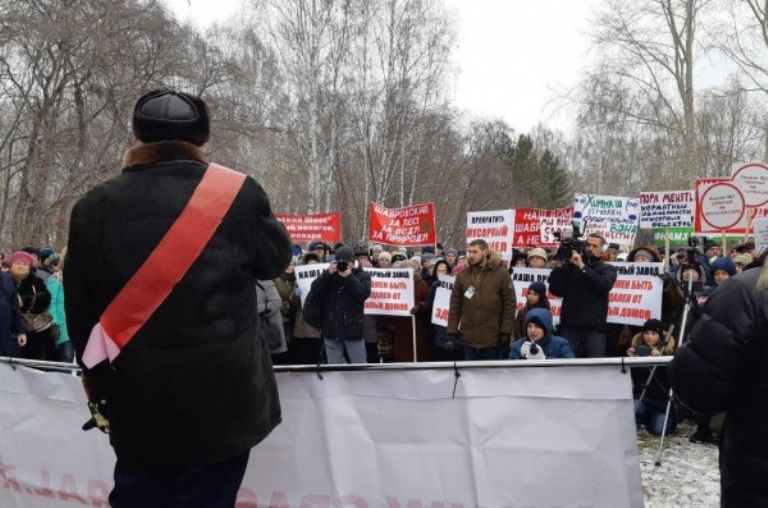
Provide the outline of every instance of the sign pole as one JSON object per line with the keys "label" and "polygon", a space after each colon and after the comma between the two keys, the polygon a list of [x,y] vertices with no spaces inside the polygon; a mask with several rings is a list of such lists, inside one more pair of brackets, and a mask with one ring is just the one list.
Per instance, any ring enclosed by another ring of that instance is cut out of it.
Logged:
{"label": "sign pole", "polygon": [[747,217],[747,221],[745,229],[744,239],[744,243],[748,242],[751,228],[752,230],[752,224],[754,216],[754,208],[747,208],[746,213]]}
{"label": "sign pole", "polygon": [[670,228],[666,226],[665,231],[665,255],[663,259],[664,261],[664,268],[665,272],[669,272],[670,262]]}
{"label": "sign pole", "polygon": [[417,353],[417,348],[416,325],[416,316],[412,315],[412,336],[413,358],[414,363],[418,362]]}
{"label": "sign pole", "polygon": [[727,256],[727,240],[726,238],[727,230],[722,230],[721,233],[722,237],[721,242],[722,240],[722,247],[721,252],[722,256]]}

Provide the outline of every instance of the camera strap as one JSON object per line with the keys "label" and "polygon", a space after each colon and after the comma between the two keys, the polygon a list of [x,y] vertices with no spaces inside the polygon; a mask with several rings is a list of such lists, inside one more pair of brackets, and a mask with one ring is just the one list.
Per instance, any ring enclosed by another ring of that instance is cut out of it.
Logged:
{"label": "camera strap", "polygon": [[149,256],[107,307],[92,330],[82,357],[84,366],[91,368],[105,360],[113,361],[165,300],[200,255],[231,207],[245,180],[245,175],[211,162],[186,206],[165,235]]}

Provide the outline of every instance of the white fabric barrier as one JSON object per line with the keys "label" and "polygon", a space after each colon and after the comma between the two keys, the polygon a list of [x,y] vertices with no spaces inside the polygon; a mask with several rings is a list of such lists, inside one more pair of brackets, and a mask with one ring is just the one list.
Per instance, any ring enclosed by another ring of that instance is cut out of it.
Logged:
{"label": "white fabric barrier", "polygon": [[[453,370],[328,371],[321,381],[314,372],[278,372],[284,422],[254,451],[238,499],[237,508],[273,507],[277,508],[376,507],[399,508],[544,507],[643,507],[630,380],[618,367],[577,366],[552,368],[460,368],[461,376],[455,379]],[[78,379],[65,374],[45,373],[0,364],[0,481],[0,507],[106,506],[114,459],[107,437],[95,430],[84,432],[79,428],[89,416]]]}

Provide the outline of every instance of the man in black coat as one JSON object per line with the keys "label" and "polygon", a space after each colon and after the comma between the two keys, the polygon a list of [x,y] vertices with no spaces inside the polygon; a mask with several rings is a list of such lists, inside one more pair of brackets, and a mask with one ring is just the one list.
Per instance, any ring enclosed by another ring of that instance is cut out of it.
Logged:
{"label": "man in black coat", "polygon": [[371,295],[371,276],[363,270],[361,263],[355,259],[354,252],[350,247],[342,247],[336,251],[335,260],[323,274],[312,282],[311,291],[324,295],[324,310],[322,330],[328,364],[343,364],[345,349],[350,363],[366,363],[367,358],[364,340],[364,330],[363,323],[365,302]]}
{"label": "man in black coat", "polygon": [[601,253],[606,241],[601,235],[591,234],[586,239],[583,257],[578,251],[572,250],[570,259],[565,262],[557,259],[555,268],[551,273],[549,280],[549,292],[563,298],[560,323],[560,334],[570,342],[572,349],[577,358],[591,358],[604,357],[606,353],[606,334],[607,326],[608,296],[617,278],[616,269],[601,260]]}
{"label": "man in black coat", "polygon": [[684,404],[701,413],[726,412],[720,451],[721,487],[721,507],[768,507],[768,424],[768,296],[768,269],[755,268],[729,279],[716,289],[704,305],[702,315],[691,330],[688,342],[678,349],[669,369],[669,377],[675,393]]}
{"label": "man in black coat", "polygon": [[[110,440],[116,454],[115,486],[110,496],[111,507],[233,507],[251,448],[264,439],[281,420],[277,389],[267,346],[258,334],[255,280],[279,277],[291,259],[291,244],[288,234],[272,213],[267,195],[255,180],[247,176],[221,221],[195,261],[113,361],[84,369],[84,384],[90,401],[98,403],[110,422]],[[125,154],[121,174],[91,189],[73,208],[64,280],[69,333],[81,365],[86,344],[102,313],[152,253],[181,214],[209,167],[201,147],[208,141],[210,113],[201,98],[162,89],[143,96],[134,107],[133,128],[137,143]]]}

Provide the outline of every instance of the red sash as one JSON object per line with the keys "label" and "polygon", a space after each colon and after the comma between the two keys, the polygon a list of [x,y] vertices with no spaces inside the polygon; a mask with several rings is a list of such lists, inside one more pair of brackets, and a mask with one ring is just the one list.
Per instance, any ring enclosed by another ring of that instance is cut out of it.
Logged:
{"label": "red sash", "polygon": [[85,366],[90,368],[107,359],[112,362],[133,337],[165,300],[202,252],[227,213],[245,180],[245,175],[212,162],[208,168],[185,208],[147,259],[107,307],[92,330],[82,358]]}

